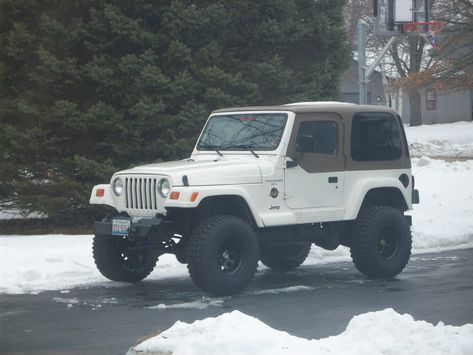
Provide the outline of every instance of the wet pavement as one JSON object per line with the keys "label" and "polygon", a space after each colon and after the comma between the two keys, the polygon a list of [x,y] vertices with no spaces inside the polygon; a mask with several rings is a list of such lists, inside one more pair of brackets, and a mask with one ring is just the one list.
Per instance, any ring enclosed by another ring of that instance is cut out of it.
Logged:
{"label": "wet pavement", "polygon": [[259,271],[250,287],[241,294],[232,297],[218,298],[210,297],[197,289],[189,278],[147,281],[124,287],[110,287],[111,283],[104,286],[45,292],[35,295],[0,295],[0,353],[45,354],[57,353],[102,354],[123,354],[142,337],[152,335],[169,328],[178,320],[189,322],[237,310],[256,317],[270,326],[297,336],[308,338],[320,338],[338,334],[345,329],[349,321],[354,315],[393,307],[398,313],[410,313],[417,319],[425,320],[435,324],[440,321],[454,325],[473,323],[473,248],[433,254],[413,255],[407,268],[397,279],[386,281],[365,279],[349,262],[304,266],[292,272],[282,274],[265,270]]}

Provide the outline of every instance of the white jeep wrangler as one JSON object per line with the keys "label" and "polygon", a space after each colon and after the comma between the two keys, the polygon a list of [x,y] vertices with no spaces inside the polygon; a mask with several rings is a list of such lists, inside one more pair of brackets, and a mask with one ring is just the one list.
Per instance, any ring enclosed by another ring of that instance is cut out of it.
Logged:
{"label": "white jeep wrangler", "polygon": [[371,278],[390,278],[401,272],[407,264],[411,250],[410,217],[403,214],[420,198],[414,186],[407,143],[400,117],[394,110],[385,107],[329,102],[316,102],[267,107],[248,107],[217,110],[211,114],[190,157],[185,160],[141,166],[113,174],[110,184],[94,186],[89,203],[112,206],[114,212],[105,220],[94,224],[93,254],[97,267],[104,276],[115,281],[137,282],[148,276],[154,268],[159,256],[168,253],[174,254],[179,262],[187,264],[190,275],[197,286],[214,296],[238,293],[252,281],[259,261],[276,271],[287,271],[302,265],[313,244],[332,251],[340,245],[350,247],[353,262],[359,271]]}

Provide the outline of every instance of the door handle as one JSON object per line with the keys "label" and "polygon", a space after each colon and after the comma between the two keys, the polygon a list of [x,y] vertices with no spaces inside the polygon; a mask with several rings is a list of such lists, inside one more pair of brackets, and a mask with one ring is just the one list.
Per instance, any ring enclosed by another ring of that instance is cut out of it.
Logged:
{"label": "door handle", "polygon": [[338,177],[328,177],[328,183],[338,183]]}

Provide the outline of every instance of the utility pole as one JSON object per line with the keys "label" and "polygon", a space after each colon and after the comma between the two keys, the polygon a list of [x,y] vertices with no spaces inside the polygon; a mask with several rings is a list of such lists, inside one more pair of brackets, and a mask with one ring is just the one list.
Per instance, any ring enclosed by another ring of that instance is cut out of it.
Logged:
{"label": "utility pole", "polygon": [[365,36],[365,26],[363,22],[359,21],[357,25],[358,37],[358,72],[359,94],[359,104],[367,104],[367,88],[366,65],[366,59]]}

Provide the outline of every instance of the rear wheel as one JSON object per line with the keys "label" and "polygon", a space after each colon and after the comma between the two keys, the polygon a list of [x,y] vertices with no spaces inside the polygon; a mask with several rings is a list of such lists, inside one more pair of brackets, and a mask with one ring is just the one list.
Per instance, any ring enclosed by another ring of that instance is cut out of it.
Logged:
{"label": "rear wheel", "polygon": [[261,262],[273,270],[278,271],[289,271],[301,265],[305,260],[310,252],[311,246],[311,242],[306,242],[301,244],[281,245],[274,246],[270,245],[261,247],[260,254]]}
{"label": "rear wheel", "polygon": [[146,249],[139,248],[138,244],[126,237],[106,235],[95,235],[93,242],[93,255],[97,268],[104,276],[113,281],[136,282],[140,281],[145,278],[151,273],[155,266],[157,259],[150,254]]}
{"label": "rear wheel", "polygon": [[352,259],[357,269],[362,273],[371,278],[388,278],[396,276],[404,269],[408,262],[411,252],[412,239],[409,226],[401,211],[391,207],[385,206],[375,206],[368,209],[362,213],[356,222],[353,232],[353,237],[350,251]]}
{"label": "rear wheel", "polygon": [[226,215],[218,215],[207,218],[196,227],[189,241],[187,252],[188,269],[192,279],[198,287],[209,293],[216,295],[229,295],[239,292],[247,286],[253,278],[256,271],[258,260],[258,246],[255,235],[251,227],[245,222],[237,217]]}

